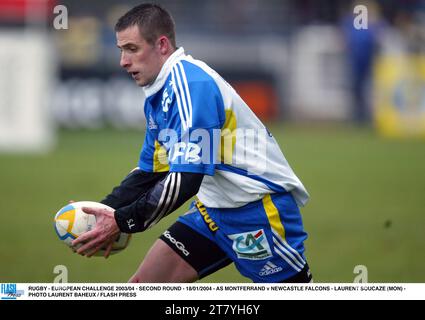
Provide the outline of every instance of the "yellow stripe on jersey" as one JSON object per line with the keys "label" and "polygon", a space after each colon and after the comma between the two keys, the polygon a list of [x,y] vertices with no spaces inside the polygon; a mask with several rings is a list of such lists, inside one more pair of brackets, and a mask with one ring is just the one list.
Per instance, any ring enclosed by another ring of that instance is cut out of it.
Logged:
{"label": "yellow stripe on jersey", "polygon": [[279,212],[278,210],[272,201],[271,196],[272,195],[268,194],[262,200],[264,208],[270,224],[272,228],[273,229],[280,235],[282,239],[285,239],[285,230],[280,218]]}
{"label": "yellow stripe on jersey", "polygon": [[226,119],[221,131],[221,144],[220,157],[221,163],[232,164],[233,155],[236,142],[236,132],[237,124],[236,117],[233,110],[229,109],[225,111]]}
{"label": "yellow stripe on jersey", "polygon": [[153,157],[153,172],[165,172],[169,171],[168,157],[167,154],[166,150],[156,139],[155,141],[155,149]]}

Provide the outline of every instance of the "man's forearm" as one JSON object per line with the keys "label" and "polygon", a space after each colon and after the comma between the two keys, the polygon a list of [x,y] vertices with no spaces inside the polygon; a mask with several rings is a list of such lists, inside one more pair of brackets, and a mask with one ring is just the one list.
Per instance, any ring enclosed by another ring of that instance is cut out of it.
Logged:
{"label": "man's forearm", "polygon": [[151,227],[164,217],[175,210],[192,197],[197,194],[203,179],[203,174],[179,172],[170,172],[163,179],[155,184],[149,191],[142,195],[134,202],[124,207],[117,209],[115,213],[115,218],[121,232],[132,233],[143,231]]}
{"label": "man's forearm", "polygon": [[155,184],[166,176],[168,172],[156,173],[146,172],[136,169],[131,172],[121,183],[120,185],[114,188],[110,194],[105,197],[101,202],[102,203],[116,209],[126,206],[132,203],[148,191],[152,189]]}

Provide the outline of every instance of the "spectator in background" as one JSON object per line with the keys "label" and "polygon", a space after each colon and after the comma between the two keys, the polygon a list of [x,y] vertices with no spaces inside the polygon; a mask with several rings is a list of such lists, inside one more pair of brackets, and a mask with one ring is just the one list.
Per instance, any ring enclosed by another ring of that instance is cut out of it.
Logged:
{"label": "spectator in background", "polygon": [[[371,78],[375,55],[377,50],[378,40],[378,35],[382,26],[382,22],[380,19],[379,6],[373,1],[364,1],[361,3],[354,2],[350,8],[349,14],[344,18],[342,27],[346,43],[347,55],[350,68],[351,82],[351,86],[353,97],[353,117],[356,122],[360,124],[366,124],[370,123],[372,117],[370,96]],[[353,11],[356,5],[366,5],[368,18],[368,24],[366,29],[357,29],[354,24],[354,18]]]}

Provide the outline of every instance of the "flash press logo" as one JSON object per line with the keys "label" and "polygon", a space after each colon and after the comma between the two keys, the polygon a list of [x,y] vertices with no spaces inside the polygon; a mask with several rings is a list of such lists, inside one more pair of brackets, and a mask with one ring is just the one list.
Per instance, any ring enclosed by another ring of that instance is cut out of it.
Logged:
{"label": "flash press logo", "polygon": [[1,299],[4,300],[15,300],[19,297],[20,297],[24,294],[24,290],[17,290],[17,286],[16,283],[2,283],[1,286]]}

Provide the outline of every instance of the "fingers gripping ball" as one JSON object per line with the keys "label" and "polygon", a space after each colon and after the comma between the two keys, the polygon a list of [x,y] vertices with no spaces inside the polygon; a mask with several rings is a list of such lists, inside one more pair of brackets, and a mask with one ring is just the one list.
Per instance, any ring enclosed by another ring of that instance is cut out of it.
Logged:
{"label": "fingers gripping ball", "polygon": [[[82,209],[83,207],[106,208],[112,210],[110,207],[101,203],[89,201],[82,201],[69,204],[60,209],[56,214],[54,220],[54,228],[60,240],[70,247],[76,250],[77,248],[71,245],[72,241],[76,239],[82,234],[91,230],[95,227],[96,221],[96,217],[90,214],[86,214]],[[127,247],[131,237],[131,234],[121,233],[120,234],[112,246],[111,254],[118,253]],[[105,252],[106,248],[102,248],[94,256],[103,256]]]}

